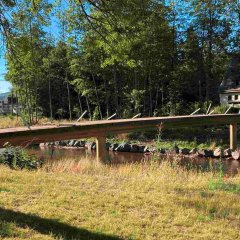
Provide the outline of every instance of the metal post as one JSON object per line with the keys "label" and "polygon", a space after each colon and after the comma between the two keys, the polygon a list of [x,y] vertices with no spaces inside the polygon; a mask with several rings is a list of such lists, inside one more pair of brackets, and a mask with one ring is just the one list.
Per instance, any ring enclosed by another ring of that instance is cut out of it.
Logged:
{"label": "metal post", "polygon": [[107,118],[107,120],[111,120],[112,118],[116,116],[116,113],[114,113],[114,114]]}
{"label": "metal post", "polygon": [[82,114],[77,120],[78,123],[84,116],[87,112],[87,110],[85,110]]}
{"label": "metal post", "polygon": [[102,136],[98,136],[96,139],[96,157],[97,161],[104,161],[106,158],[106,136],[104,135],[100,135]]}
{"label": "metal post", "polygon": [[231,124],[230,125],[230,149],[235,150],[236,150],[237,146],[237,123],[233,123]]}
{"label": "metal post", "polygon": [[141,113],[139,113],[133,117],[131,118],[134,119],[141,116]]}

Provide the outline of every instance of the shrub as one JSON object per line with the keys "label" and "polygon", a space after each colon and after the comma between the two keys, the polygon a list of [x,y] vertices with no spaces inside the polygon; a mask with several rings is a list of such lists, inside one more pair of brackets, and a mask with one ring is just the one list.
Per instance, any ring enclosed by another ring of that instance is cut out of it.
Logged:
{"label": "shrub", "polygon": [[0,152],[0,164],[4,164],[7,165],[13,169],[35,169],[39,166],[40,162],[38,162],[35,156],[31,155],[28,154],[26,150],[20,147],[16,147],[8,146]]}

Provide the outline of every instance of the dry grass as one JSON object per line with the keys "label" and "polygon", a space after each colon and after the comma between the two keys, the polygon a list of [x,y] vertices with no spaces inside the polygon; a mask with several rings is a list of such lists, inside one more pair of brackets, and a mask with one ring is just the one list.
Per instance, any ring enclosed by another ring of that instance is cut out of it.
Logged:
{"label": "dry grass", "polygon": [[[10,116],[0,116],[0,128],[8,128],[24,126],[23,122],[21,118],[22,117],[18,117],[9,115]],[[38,120],[37,125],[43,125],[56,124],[60,124],[69,123],[69,120],[64,119],[62,120],[56,120],[50,121],[50,119],[46,118],[42,118]]]}
{"label": "dry grass", "polygon": [[240,203],[239,199],[240,189],[240,175],[233,178],[223,179],[210,173],[199,173],[192,171],[187,171],[179,167],[170,166],[166,161],[161,164],[156,162],[137,164],[130,164],[115,166],[104,165],[96,162],[83,160],[79,163],[73,160],[49,164],[37,172],[23,171],[13,171],[4,167],[0,167],[0,238],[9,239],[105,239],[192,239],[218,239],[227,240],[240,239]]}
{"label": "dry grass", "polygon": [[0,128],[4,128],[17,127],[22,126],[22,122],[20,118],[9,116],[0,116]]}

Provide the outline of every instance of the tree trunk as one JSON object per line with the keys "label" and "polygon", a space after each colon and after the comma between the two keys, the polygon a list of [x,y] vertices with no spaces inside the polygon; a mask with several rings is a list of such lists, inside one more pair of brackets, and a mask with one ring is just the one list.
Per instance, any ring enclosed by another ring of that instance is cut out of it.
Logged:
{"label": "tree trunk", "polygon": [[49,100],[49,104],[50,116],[51,122],[53,118],[52,103],[51,88],[51,83],[50,78],[49,76],[48,82],[48,86]]}
{"label": "tree trunk", "polygon": [[83,112],[82,103],[81,102],[80,95],[78,93],[78,100],[81,113],[80,116]]}
{"label": "tree trunk", "polygon": [[70,91],[69,85],[67,77],[67,74],[66,77],[66,81],[67,87],[68,101],[69,115],[69,120],[72,121],[72,117],[71,106]]}
{"label": "tree trunk", "polygon": [[119,111],[118,96],[118,90],[117,75],[117,71],[115,66],[114,68],[114,77],[113,75],[114,79],[114,85],[115,93],[114,95],[115,107],[118,118],[119,116]]}
{"label": "tree trunk", "polygon": [[96,80],[93,74],[92,73],[92,78],[94,82],[95,89],[95,93],[97,101],[97,103],[99,110],[101,121],[103,118],[101,109],[100,102],[97,90]]}
{"label": "tree trunk", "polygon": [[148,75],[149,85],[149,116],[152,116],[153,107],[152,98],[152,86],[151,75],[151,71],[149,71],[149,77]]}
{"label": "tree trunk", "polygon": [[89,114],[90,119],[91,121],[92,117],[89,103],[88,97],[86,97],[86,101]]}
{"label": "tree trunk", "polygon": [[109,116],[109,98],[107,86],[106,80],[104,77],[104,85],[105,95],[105,99],[106,111],[107,119]]}

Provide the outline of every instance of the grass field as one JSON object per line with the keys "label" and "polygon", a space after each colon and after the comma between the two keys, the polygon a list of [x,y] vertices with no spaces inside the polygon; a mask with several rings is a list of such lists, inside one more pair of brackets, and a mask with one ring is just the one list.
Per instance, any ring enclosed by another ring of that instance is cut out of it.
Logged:
{"label": "grass field", "polygon": [[67,166],[67,161],[58,164],[46,166],[42,169],[37,171],[14,171],[0,165],[0,239],[69,239],[101,239],[105,240],[124,239],[217,239],[227,240],[240,239],[240,174],[232,178],[224,178],[221,174],[205,173],[198,173],[192,170],[188,171],[166,162],[160,164],[157,162],[112,166],[93,163],[84,163],[74,164],[71,160]]}

